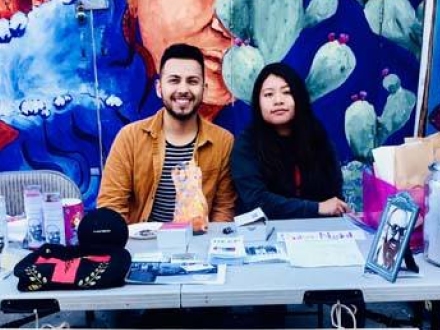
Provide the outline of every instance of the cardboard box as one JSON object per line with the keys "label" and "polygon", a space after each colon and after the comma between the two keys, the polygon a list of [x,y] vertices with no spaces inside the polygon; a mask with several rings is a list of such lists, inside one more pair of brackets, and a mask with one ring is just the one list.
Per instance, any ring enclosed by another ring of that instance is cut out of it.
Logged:
{"label": "cardboard box", "polygon": [[172,222],[164,223],[158,231],[157,234],[157,241],[159,250],[166,249],[180,249],[185,250],[189,243],[193,232],[191,223],[177,222],[179,223]]}
{"label": "cardboard box", "polygon": [[243,236],[245,241],[265,241],[267,237],[268,232],[268,228],[267,224],[268,220],[261,208],[257,208],[247,213],[234,217],[234,220],[237,234]]}
{"label": "cardboard box", "polygon": [[43,193],[43,201],[42,206],[43,210],[44,228],[46,243],[66,245],[65,226],[63,208],[59,191],[57,192]]}

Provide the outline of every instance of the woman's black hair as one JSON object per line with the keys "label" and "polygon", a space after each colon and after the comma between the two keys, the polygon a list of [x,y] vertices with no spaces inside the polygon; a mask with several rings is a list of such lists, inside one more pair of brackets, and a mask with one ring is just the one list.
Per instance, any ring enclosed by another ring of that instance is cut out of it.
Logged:
{"label": "woman's black hair", "polygon": [[257,149],[257,155],[260,161],[263,165],[263,170],[268,179],[275,180],[280,177],[278,173],[287,173],[279,171],[291,171],[294,169],[287,169],[285,163],[281,160],[287,156],[281,154],[279,142],[279,137],[274,127],[265,121],[263,118],[259,102],[260,94],[264,81],[271,75],[282,78],[288,84],[290,91],[295,103],[295,112],[294,117],[290,124],[291,133],[289,137],[289,156],[293,158],[301,173],[305,170],[309,173],[313,173],[330,174],[335,170],[330,168],[334,162],[334,153],[328,140],[328,136],[322,124],[315,116],[312,109],[309,93],[303,80],[296,71],[286,64],[282,63],[273,63],[264,67],[258,76],[255,82],[252,97],[253,121],[251,125]]}

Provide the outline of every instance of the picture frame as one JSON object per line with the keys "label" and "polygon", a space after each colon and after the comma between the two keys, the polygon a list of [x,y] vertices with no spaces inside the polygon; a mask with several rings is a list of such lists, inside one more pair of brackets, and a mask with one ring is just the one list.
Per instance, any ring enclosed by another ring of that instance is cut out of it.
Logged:
{"label": "picture frame", "polygon": [[387,203],[381,216],[380,223],[369,252],[365,268],[378,274],[391,282],[395,282],[401,263],[406,251],[409,247],[409,241],[420,209],[407,192],[401,192],[392,196],[387,199]]}

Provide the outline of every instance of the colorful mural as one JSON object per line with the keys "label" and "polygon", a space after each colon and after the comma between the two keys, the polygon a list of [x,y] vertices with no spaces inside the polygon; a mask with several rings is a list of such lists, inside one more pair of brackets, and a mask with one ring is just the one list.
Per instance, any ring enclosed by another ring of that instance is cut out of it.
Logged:
{"label": "colorful mural", "polygon": [[423,17],[423,0],[216,0],[86,0],[49,0],[45,1],[17,0],[0,0],[0,170],[53,169],[63,172],[75,180],[83,193],[87,209],[94,206],[103,164],[115,135],[123,125],[155,113],[161,104],[152,88],[162,52],[172,42],[185,42],[200,46],[206,58],[208,90],[200,113],[237,135],[250,121],[249,99],[254,79],[263,65],[275,61],[287,61],[305,78],[312,97],[314,110],[329,132],[344,163],[354,160],[370,162],[372,147],[400,142],[404,136],[412,135],[415,119],[414,108],[416,100]]}

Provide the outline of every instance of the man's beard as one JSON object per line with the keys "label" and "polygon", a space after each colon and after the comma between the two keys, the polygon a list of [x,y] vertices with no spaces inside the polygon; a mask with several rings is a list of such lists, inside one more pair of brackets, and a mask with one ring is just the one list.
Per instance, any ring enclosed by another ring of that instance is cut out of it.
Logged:
{"label": "man's beard", "polygon": [[186,113],[180,113],[173,110],[171,105],[168,104],[164,102],[164,106],[168,114],[175,119],[182,122],[187,121],[194,117],[196,114],[200,105],[200,102],[199,104],[195,104],[193,108],[190,112]]}
{"label": "man's beard", "polygon": [[394,264],[394,259],[398,253],[400,248],[400,241],[394,240],[396,239],[391,238],[391,239],[385,242],[384,245],[384,263],[390,267]]}

